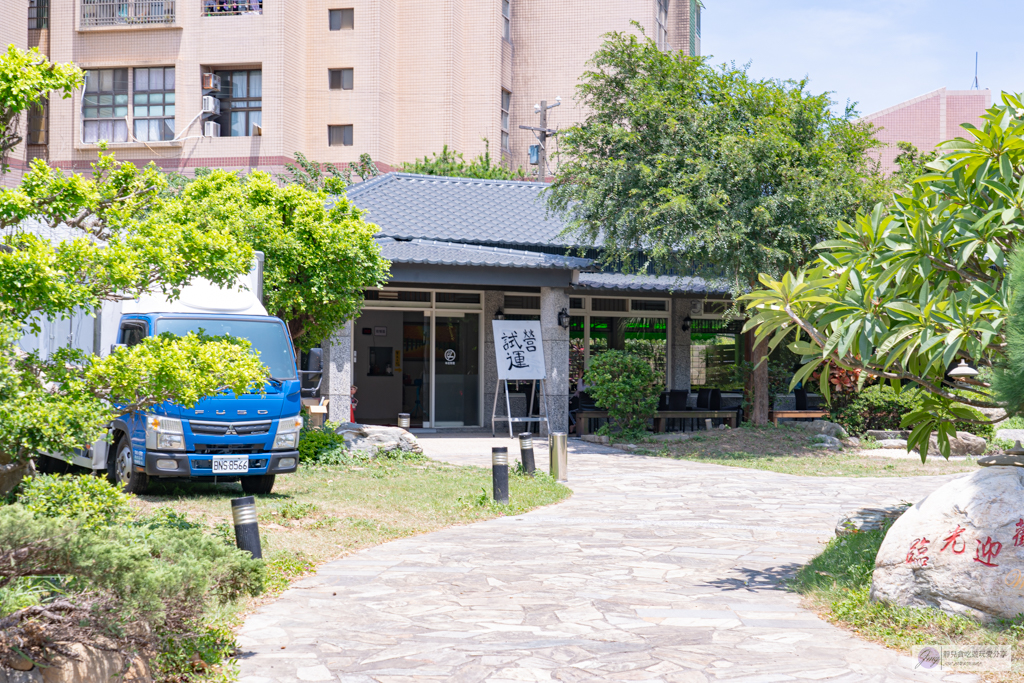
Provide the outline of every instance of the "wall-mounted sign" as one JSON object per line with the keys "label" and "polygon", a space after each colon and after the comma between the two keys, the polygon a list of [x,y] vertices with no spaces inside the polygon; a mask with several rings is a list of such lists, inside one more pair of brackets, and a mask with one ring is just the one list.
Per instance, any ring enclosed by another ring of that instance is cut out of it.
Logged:
{"label": "wall-mounted sign", "polygon": [[546,375],[540,325],[540,321],[522,321],[494,320],[492,323],[494,336],[498,378],[504,380],[522,380],[545,379]]}
{"label": "wall-mounted sign", "polygon": [[446,349],[443,354],[446,365],[454,365],[457,355],[456,351],[453,349]]}
{"label": "wall-mounted sign", "polygon": [[387,326],[374,326],[374,336],[387,336]]}

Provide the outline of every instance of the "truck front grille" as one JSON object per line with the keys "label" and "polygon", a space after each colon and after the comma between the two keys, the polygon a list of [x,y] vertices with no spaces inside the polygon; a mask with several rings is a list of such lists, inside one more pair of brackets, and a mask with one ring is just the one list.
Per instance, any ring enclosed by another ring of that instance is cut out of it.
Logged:
{"label": "truck front grille", "polygon": [[251,454],[263,452],[265,449],[265,444],[195,444],[195,451],[197,454],[220,455],[234,455]]}
{"label": "truck front grille", "polygon": [[233,423],[223,422],[205,422],[193,420],[189,422],[193,434],[208,436],[250,436],[266,434],[270,432],[272,424],[270,420],[251,422],[237,422]]}

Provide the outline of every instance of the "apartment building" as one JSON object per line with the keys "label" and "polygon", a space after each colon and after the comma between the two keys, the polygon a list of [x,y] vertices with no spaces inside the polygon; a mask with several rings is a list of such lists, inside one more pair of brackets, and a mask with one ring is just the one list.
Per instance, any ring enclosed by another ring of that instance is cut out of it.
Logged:
{"label": "apartment building", "polygon": [[633,20],[666,48],[700,54],[699,0],[303,0],[4,0],[0,5],[0,39],[23,47],[37,45],[55,62],[73,62],[87,71],[86,86],[71,99],[56,98],[23,125],[33,128],[34,136],[10,157],[15,172],[34,156],[65,169],[87,170],[103,140],[122,159],[189,173],[197,167],[279,171],[298,151],[315,160],[343,165],[368,152],[375,161],[393,165],[439,151],[445,145],[475,157],[489,140],[491,153],[510,167],[528,167],[528,149],[535,137],[519,125],[537,125],[534,104],[561,96],[564,105],[549,112],[548,127],[564,127],[579,120],[584,112],[574,100],[575,86],[588,60],[608,31],[634,31]]}

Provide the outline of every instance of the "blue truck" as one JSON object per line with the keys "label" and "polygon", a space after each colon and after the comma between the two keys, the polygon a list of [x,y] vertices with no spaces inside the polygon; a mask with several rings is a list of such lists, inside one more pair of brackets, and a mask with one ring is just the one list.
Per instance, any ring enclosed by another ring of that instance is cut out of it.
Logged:
{"label": "blue truck", "polygon": [[[191,409],[165,402],[145,413],[121,415],[110,423],[107,437],[75,453],[69,463],[103,473],[130,493],[143,493],[152,480],[215,482],[239,481],[246,494],[270,494],[277,475],[296,472],[299,459],[301,384],[289,330],[282,320],[268,315],[256,294],[246,289],[221,289],[203,281],[186,287],[174,302],[152,295],[122,304],[113,350],[122,345],[131,346],[150,336],[166,333],[184,335],[192,331],[216,336],[229,335],[249,340],[271,373],[262,393],[239,395],[227,392],[201,400]],[[69,460],[62,456],[43,456],[51,461],[40,468],[56,468]]]}

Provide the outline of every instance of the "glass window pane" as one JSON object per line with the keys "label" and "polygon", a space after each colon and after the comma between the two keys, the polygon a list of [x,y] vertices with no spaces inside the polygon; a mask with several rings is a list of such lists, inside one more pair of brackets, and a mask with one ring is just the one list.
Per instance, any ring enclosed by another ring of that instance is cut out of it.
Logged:
{"label": "glass window pane", "polygon": [[163,93],[154,93],[149,95],[149,104],[162,104],[164,100]]}
{"label": "glass window pane", "polygon": [[144,94],[135,94],[133,98],[134,104],[139,105],[143,105],[148,103],[148,96]]}
{"label": "glass window pane", "polygon": [[510,110],[510,105],[511,93],[508,91],[502,91],[502,109],[506,111]]}
{"label": "glass window pane", "polygon": [[161,68],[157,69],[151,69],[150,82],[150,90],[161,90],[165,89],[164,78],[164,74],[165,70]]}
{"label": "glass window pane", "polygon": [[133,114],[136,117],[145,117],[149,115],[149,108],[145,106],[139,106],[137,105],[134,107]]}
{"label": "glass window pane", "polygon": [[113,107],[101,107],[98,111],[98,118],[109,118],[113,116]]}
{"label": "glass window pane", "polygon": [[114,107],[113,115],[116,117],[124,117],[128,115],[128,106],[120,106],[118,107]]}
{"label": "glass window pane", "polygon": [[506,131],[509,129],[509,114],[506,112],[502,112],[501,117],[501,128]]}
{"label": "glass window pane", "polygon": [[169,104],[175,102],[175,93],[171,92],[164,93],[164,101]]}
{"label": "glass window pane", "polygon": [[93,107],[83,108],[83,118],[97,118],[98,114],[97,109]]}
{"label": "glass window pane", "polygon": [[113,98],[114,104],[124,105],[128,104],[128,94],[120,94],[118,95],[114,95]]}
{"label": "glass window pane", "polygon": [[[113,72],[113,89],[117,92],[122,92],[127,93],[129,89],[128,69],[115,69]],[[127,129],[125,129],[125,133],[127,133]]]}
{"label": "glass window pane", "polygon": [[135,76],[135,91],[145,91],[150,89],[149,86],[150,81],[149,76],[150,70],[148,69],[136,68],[134,72]]}
{"label": "glass window pane", "polygon": [[99,95],[98,98],[98,104],[103,105],[109,105],[113,104],[113,95]]}
{"label": "glass window pane", "polygon": [[246,122],[245,118],[246,116],[245,112],[232,112],[231,117],[230,136],[246,136]]}
{"label": "glass window pane", "polygon": [[247,88],[247,73],[244,71],[235,71],[232,76],[232,92],[231,96],[235,98],[248,97]]}
{"label": "glass window pane", "polygon": [[175,106],[173,105],[165,105],[164,110],[165,115],[168,116],[173,116],[175,113]]}
{"label": "glass window pane", "polygon": [[164,116],[164,107],[159,105],[155,106],[149,106],[150,112],[150,116]]}
{"label": "glass window pane", "polygon": [[100,77],[100,90],[104,92],[113,92],[113,70],[106,69],[108,70],[99,70],[98,73]]}
{"label": "glass window pane", "polygon": [[329,10],[329,30],[333,31],[337,31],[341,29],[341,10]]}
{"label": "glass window pane", "polygon": [[98,131],[97,135],[98,139],[111,141],[112,126],[110,120],[97,121],[98,127]]}
{"label": "glass window pane", "polygon": [[352,90],[354,87],[354,69],[341,69],[341,87],[345,90]]}
{"label": "glass window pane", "polygon": [[174,136],[174,119],[162,119],[163,129],[163,137],[160,139],[167,140],[173,140]]}
{"label": "glass window pane", "polygon": [[147,122],[149,125],[149,139],[152,141],[157,141],[161,139],[162,119],[152,119]]}
{"label": "glass window pane", "polygon": [[113,120],[113,137],[112,142],[126,142],[128,139],[128,133],[127,122],[123,120]]}
{"label": "glass window pane", "polygon": [[341,74],[340,70],[329,70],[329,88],[333,90],[341,89]]}
{"label": "glass window pane", "polygon": [[134,120],[133,134],[136,139],[140,141],[148,141],[148,122],[144,120]]}
{"label": "glass window pane", "polygon": [[354,28],[354,9],[341,9],[341,28],[346,30]]}
{"label": "glass window pane", "polygon": [[164,68],[164,90],[174,90],[175,86],[175,67]]}
{"label": "glass window pane", "polygon": [[86,122],[83,128],[83,142],[88,143],[93,143],[97,141],[98,123],[94,121]]}
{"label": "glass window pane", "polygon": [[100,77],[97,70],[88,70],[86,73],[86,92],[98,92],[100,83]]}
{"label": "glass window pane", "polygon": [[347,125],[342,127],[342,135],[343,139],[342,144],[345,146],[353,146],[353,125]]}
{"label": "glass window pane", "polygon": [[249,97],[255,97],[259,98],[262,97],[262,72],[258,70],[249,72]]}
{"label": "glass window pane", "polygon": [[257,125],[262,126],[261,111],[253,111],[249,113],[249,127],[248,134],[252,135],[252,125]]}
{"label": "glass window pane", "polygon": [[88,95],[83,96],[83,107],[88,106],[96,106],[98,103],[96,95],[90,95],[86,94]]}

